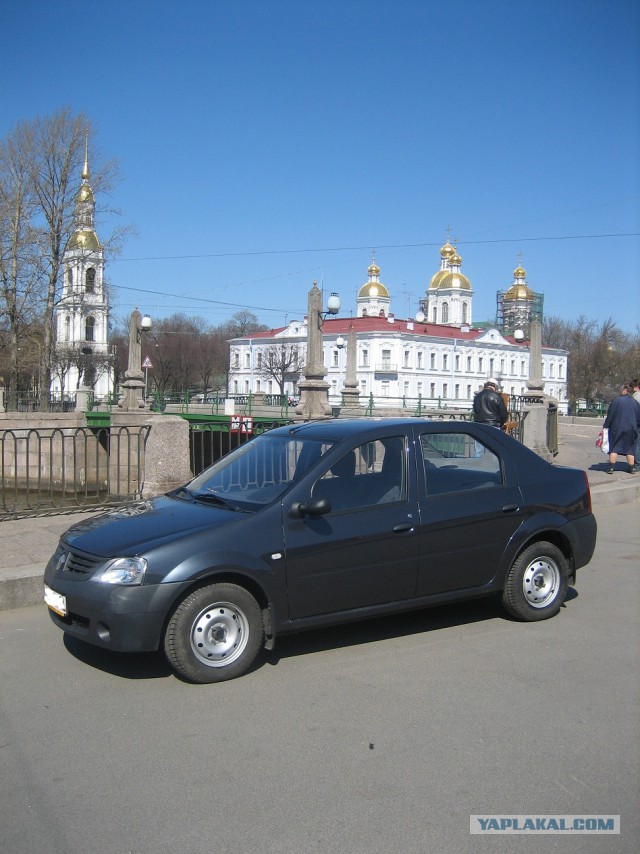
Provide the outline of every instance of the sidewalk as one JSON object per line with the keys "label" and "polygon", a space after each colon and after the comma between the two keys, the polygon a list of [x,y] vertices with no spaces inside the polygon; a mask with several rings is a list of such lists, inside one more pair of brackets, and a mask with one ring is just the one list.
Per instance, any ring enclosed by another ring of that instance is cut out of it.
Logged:
{"label": "sidewalk", "polygon": [[[72,524],[95,514],[91,513],[73,513],[63,515],[47,516],[0,522],[0,611],[41,603],[44,568],[56,547],[59,536]],[[594,446],[599,426],[567,423],[560,426],[559,439],[559,452],[553,461],[553,465],[561,465],[584,469],[587,473],[591,489],[594,510],[605,505],[640,501],[640,473],[628,475],[626,461],[619,459],[613,475],[607,475],[608,457]]]}

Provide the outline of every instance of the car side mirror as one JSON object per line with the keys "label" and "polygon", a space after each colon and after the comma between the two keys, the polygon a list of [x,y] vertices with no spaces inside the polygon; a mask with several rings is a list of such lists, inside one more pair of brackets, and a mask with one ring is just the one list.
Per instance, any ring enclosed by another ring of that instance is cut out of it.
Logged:
{"label": "car side mirror", "polygon": [[295,517],[300,518],[305,516],[309,516],[313,517],[325,515],[331,511],[331,504],[329,500],[324,498],[313,499],[306,503],[298,502],[292,504],[289,515]]}

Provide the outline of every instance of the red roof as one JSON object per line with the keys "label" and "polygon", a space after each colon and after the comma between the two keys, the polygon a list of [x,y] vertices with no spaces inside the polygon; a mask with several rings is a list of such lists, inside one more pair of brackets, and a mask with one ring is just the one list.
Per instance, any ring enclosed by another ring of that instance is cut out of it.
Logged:
{"label": "red roof", "polygon": [[[325,334],[346,336],[351,326],[355,327],[356,333],[377,333],[383,335],[395,332],[411,335],[424,335],[428,337],[446,338],[473,341],[485,333],[485,329],[468,328],[468,331],[463,331],[460,327],[443,325],[395,318],[391,322],[387,317],[366,316],[362,317],[338,318],[327,318],[324,322],[323,330]],[[271,330],[246,336],[251,339],[270,338],[285,331],[288,327],[279,327]],[[503,336],[511,343],[518,343],[510,336]]]}

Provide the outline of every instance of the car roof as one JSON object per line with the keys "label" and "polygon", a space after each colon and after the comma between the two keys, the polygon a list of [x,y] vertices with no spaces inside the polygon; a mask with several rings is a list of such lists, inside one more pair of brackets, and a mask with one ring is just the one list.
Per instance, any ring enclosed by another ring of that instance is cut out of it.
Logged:
{"label": "car roof", "polygon": [[550,464],[540,456],[506,433],[492,426],[467,420],[456,420],[452,418],[391,417],[387,418],[362,417],[349,419],[329,419],[307,422],[294,423],[268,431],[265,435],[288,436],[338,442],[346,440],[365,440],[380,436],[380,434],[393,435],[393,429],[402,434],[411,433],[417,426],[422,431],[432,433],[444,432],[452,433],[459,432],[470,433],[480,439],[487,438],[494,448],[496,443],[502,447],[504,451],[527,465],[545,470]]}
{"label": "car roof", "polygon": [[456,421],[452,419],[430,419],[415,417],[394,417],[384,418],[365,417],[350,419],[330,419],[307,422],[295,423],[270,431],[271,434],[297,436],[307,438],[325,439],[333,441],[338,441],[357,436],[365,438],[370,435],[378,434],[382,430],[396,429],[400,432],[410,432],[415,426],[432,428],[430,432],[436,432],[446,426],[447,431],[467,431],[472,423],[475,430],[484,426],[467,421]]}
{"label": "car roof", "polygon": [[365,436],[379,431],[381,427],[398,426],[405,430],[409,422],[414,422],[421,419],[387,418],[378,418],[365,417],[352,419],[327,419],[315,421],[296,423],[270,431],[273,434],[297,436],[307,438],[329,439],[335,441],[344,439],[359,435]]}

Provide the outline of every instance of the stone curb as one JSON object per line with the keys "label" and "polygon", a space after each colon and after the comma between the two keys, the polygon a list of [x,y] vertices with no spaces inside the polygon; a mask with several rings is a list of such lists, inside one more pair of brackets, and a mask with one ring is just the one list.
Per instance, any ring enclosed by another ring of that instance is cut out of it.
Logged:
{"label": "stone curb", "polygon": [[622,503],[636,502],[640,502],[640,474],[632,476],[638,480],[630,480],[626,482],[616,482],[605,484],[592,485],[591,490],[592,506],[595,507],[609,506]]}

